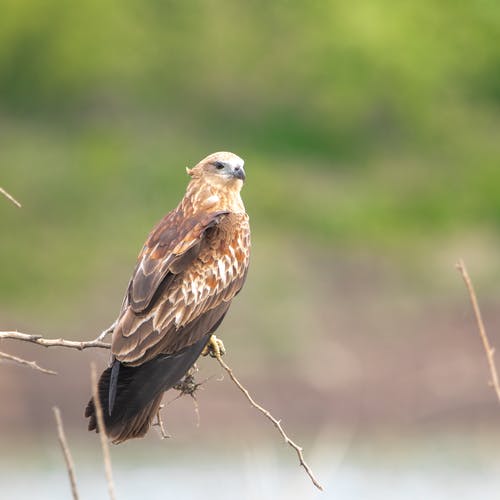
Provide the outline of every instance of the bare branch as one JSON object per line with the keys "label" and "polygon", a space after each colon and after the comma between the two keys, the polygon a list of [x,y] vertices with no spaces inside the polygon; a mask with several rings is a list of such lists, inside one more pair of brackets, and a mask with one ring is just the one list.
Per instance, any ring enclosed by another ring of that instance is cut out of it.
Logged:
{"label": "bare branch", "polygon": [[296,452],[299,459],[300,466],[303,467],[313,483],[319,490],[323,491],[323,487],[315,477],[312,471],[304,459],[302,451],[302,448],[289,438],[282,428],[281,421],[273,417],[270,412],[258,404],[251,396],[248,391],[239,381],[234,374],[232,370],[223,360],[219,352],[215,352],[215,356],[217,360],[222,367],[228,374],[232,380],[245,396],[251,405],[259,411],[271,421],[277,429],[287,444],[289,444]]}
{"label": "bare branch", "polygon": [[98,385],[97,381],[96,368],[94,363],[91,363],[91,379],[93,399],[97,421],[97,430],[98,428],[100,438],[103,455],[104,464],[109,496],[111,500],[116,500],[116,496],[112,473],[111,461],[110,457],[109,448],[106,432],[101,404],[98,393]]}
{"label": "bare branch", "polygon": [[465,264],[462,259],[455,265],[461,273],[469,294],[470,299],[475,316],[478,329],[484,348],[486,355],[492,380],[491,384],[495,390],[498,401],[500,402],[500,388],[499,379],[494,359],[495,349],[490,344],[484,325],[481,313],[473,285],[466,268]]}
{"label": "bare branch", "polygon": [[16,199],[1,187],[0,188],[0,193],[6,197],[8,199],[14,204],[18,207],[21,208],[22,206]]}
{"label": "bare branch", "polygon": [[34,343],[46,347],[63,347],[81,350],[88,348],[103,348],[108,349],[110,348],[110,344],[100,341],[99,337],[91,341],[74,341],[66,340],[61,338],[57,339],[45,339],[40,335],[28,334],[16,331],[0,331],[0,339],[11,339]]}
{"label": "bare branch", "polygon": [[61,416],[60,411],[58,407],[53,407],[53,410],[57,425],[58,437],[63,453],[70,481],[71,488],[72,494],[74,500],[79,500],[79,496],[77,488],[75,471],[74,464],[69,448],[66,438],[64,430]]}
{"label": "bare branch", "polygon": [[43,373],[57,375],[57,372],[52,370],[46,369],[40,366],[34,361],[29,361],[0,351],[0,358],[12,361],[18,364],[28,366]]}
{"label": "bare branch", "polygon": [[[97,338],[91,341],[72,341],[61,339],[46,339],[39,335],[33,335],[15,331],[0,331],[0,339],[14,339],[34,343],[46,347],[63,347],[81,350],[88,348],[101,348],[110,349],[111,345],[102,341],[104,337],[113,331],[116,322],[100,334]],[[221,358],[222,350],[216,349],[212,355],[216,358],[221,366],[229,375],[232,380],[253,406],[270,420],[278,430],[285,442],[295,450],[299,459],[300,466],[304,468],[313,483],[322,492],[323,488],[304,459],[301,447],[288,437],[282,427],[281,422],[272,416],[270,412],[255,402],[247,390],[238,380],[231,369]],[[112,474],[110,457],[100,401],[97,395],[97,380],[95,367],[93,363],[91,370],[92,382],[92,389],[95,406],[97,421],[103,454],[109,494],[111,500],[116,498]],[[196,384],[193,379],[188,387],[184,386],[174,387],[181,392],[178,397],[189,393],[195,401],[195,410],[198,411],[194,393],[204,382]],[[160,426],[162,438],[170,437],[164,428],[159,409],[157,416],[157,421],[154,425]],[[34,368],[31,363],[40,368],[35,362],[25,362]]]}

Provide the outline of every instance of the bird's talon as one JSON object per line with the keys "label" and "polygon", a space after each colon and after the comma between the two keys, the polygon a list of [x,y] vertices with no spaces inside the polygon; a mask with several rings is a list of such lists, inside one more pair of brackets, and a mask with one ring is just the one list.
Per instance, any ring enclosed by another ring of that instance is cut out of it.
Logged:
{"label": "bird's talon", "polygon": [[205,356],[209,355],[215,358],[224,356],[225,352],[226,352],[225,347],[221,339],[218,338],[214,335],[212,335],[209,340],[202,352],[202,355]]}

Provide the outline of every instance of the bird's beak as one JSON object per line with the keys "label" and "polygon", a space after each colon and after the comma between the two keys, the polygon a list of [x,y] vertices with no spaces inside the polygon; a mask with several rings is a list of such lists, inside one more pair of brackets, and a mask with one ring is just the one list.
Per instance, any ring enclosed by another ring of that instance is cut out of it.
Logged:
{"label": "bird's beak", "polygon": [[233,170],[232,174],[234,175],[232,176],[243,181],[246,179],[246,175],[243,167],[241,166],[236,166]]}

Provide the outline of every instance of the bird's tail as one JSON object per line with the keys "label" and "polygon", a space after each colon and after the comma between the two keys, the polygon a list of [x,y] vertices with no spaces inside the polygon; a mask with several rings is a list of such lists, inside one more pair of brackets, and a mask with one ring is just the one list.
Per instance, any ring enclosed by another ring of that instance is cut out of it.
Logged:
{"label": "bird's tail", "polygon": [[[181,379],[197,359],[210,337],[209,334],[196,343],[173,355],[160,355],[150,361],[136,367],[124,365],[115,360],[112,366],[108,368],[102,373],[98,385],[99,398],[103,412],[103,417],[107,435],[116,444],[132,438],[141,437],[146,434],[159,408],[164,392],[169,389]],[[85,417],[90,418],[87,429],[98,431],[94,402],[92,398],[85,409]]]}

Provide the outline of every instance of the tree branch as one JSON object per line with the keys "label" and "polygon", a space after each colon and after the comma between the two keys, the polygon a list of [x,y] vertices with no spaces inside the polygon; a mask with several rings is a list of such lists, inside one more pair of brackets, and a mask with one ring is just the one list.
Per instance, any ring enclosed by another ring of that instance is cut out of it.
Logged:
{"label": "tree branch", "polygon": [[219,352],[215,352],[215,356],[217,360],[222,367],[228,374],[232,380],[254,408],[255,408],[259,411],[274,424],[285,441],[288,444],[295,450],[299,459],[300,466],[303,467],[313,483],[319,490],[323,491],[323,488],[304,459],[302,451],[304,450],[286,435],[282,427],[281,421],[274,418],[270,412],[257,403],[255,401],[251,396],[248,391],[239,381],[234,374],[232,370],[223,360]]}
{"label": "tree branch", "polygon": [[[95,339],[91,341],[73,341],[65,340],[61,338],[57,339],[46,339],[39,335],[28,334],[16,331],[0,331],[0,339],[6,339],[19,340],[37,344],[46,347],[63,347],[81,350],[88,348],[104,348],[109,349],[111,345],[102,341],[103,338],[114,330],[116,322],[105,330]],[[20,364],[25,365],[44,373],[56,375],[58,372],[40,367],[35,361],[29,361],[0,351],[0,358],[6,359]]]}
{"label": "tree branch", "polygon": [[[23,341],[37,344],[46,347],[63,347],[81,350],[88,348],[103,348],[108,349],[110,348],[110,344],[103,342],[97,337],[96,339],[89,341],[74,341],[66,340],[61,338],[57,339],[45,339],[40,335],[28,334],[16,331],[0,331],[0,339],[10,339]],[[106,329],[103,333],[108,331]]]}
{"label": "tree branch", "polygon": [[28,366],[43,373],[57,375],[57,372],[52,370],[46,369],[40,366],[34,361],[29,361],[0,351],[0,358],[9,360],[22,365]]}
{"label": "tree branch", "polygon": [[465,264],[462,259],[455,265],[461,273],[469,294],[470,299],[476,320],[479,333],[483,344],[487,359],[492,380],[490,383],[495,390],[498,401],[500,402],[500,387],[498,374],[495,363],[494,357],[495,349],[490,344],[484,325],[481,313],[473,285],[466,268]]}
{"label": "tree branch", "polygon": [[[0,331],[0,339],[8,339],[19,340],[34,343],[46,347],[63,347],[81,350],[88,348],[101,348],[110,349],[111,345],[101,341],[105,336],[113,331],[115,324],[113,324],[92,341],[70,341],[62,339],[45,339],[39,335],[33,335],[15,331]],[[213,356],[217,359],[222,368],[228,373],[231,379],[245,396],[253,407],[259,411],[274,424],[287,444],[295,450],[299,459],[299,464],[303,467],[313,483],[322,492],[323,488],[304,459],[302,448],[289,438],[283,429],[280,421],[273,417],[270,412],[255,402],[247,390],[236,377],[231,369],[222,359],[220,351],[215,351]],[[97,423],[103,452],[109,495],[112,500],[116,498],[112,476],[108,445],[103,422],[102,410],[97,393],[97,380],[94,363],[92,366],[92,390],[96,409]],[[158,412],[155,425],[159,426],[163,438],[168,436],[162,424],[160,412]],[[194,390],[190,392],[179,387],[181,394],[192,394],[201,385],[193,383]],[[26,362],[27,365],[35,362]]]}
{"label": "tree branch", "polygon": [[53,407],[53,410],[57,425],[58,439],[62,449],[70,481],[71,488],[72,494],[74,500],[79,500],[79,496],[77,488],[75,471],[74,464],[69,448],[66,438],[64,430],[61,416],[60,411],[58,407]]}
{"label": "tree branch", "polygon": [[22,206],[16,199],[1,187],[0,188],[0,194],[4,195],[9,200],[18,207],[21,208]]}

